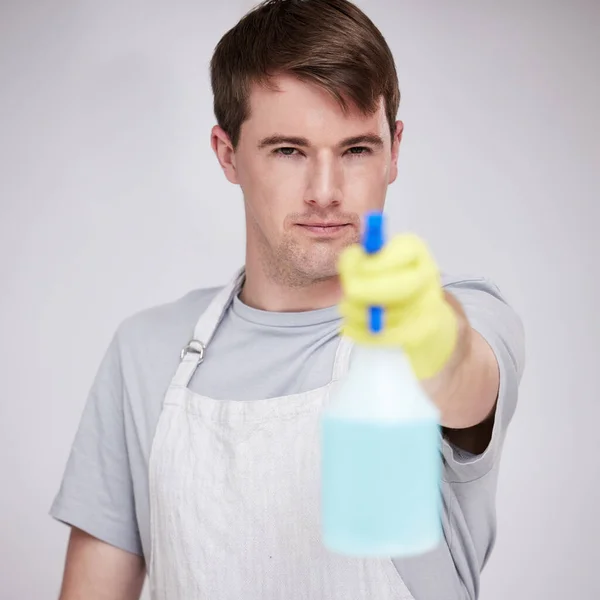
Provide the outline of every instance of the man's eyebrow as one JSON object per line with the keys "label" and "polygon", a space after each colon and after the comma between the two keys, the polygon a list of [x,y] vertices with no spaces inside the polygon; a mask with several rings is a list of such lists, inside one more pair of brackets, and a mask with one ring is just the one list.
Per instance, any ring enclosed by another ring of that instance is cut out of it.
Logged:
{"label": "man's eyebrow", "polygon": [[309,141],[305,138],[281,135],[274,135],[262,139],[259,143],[258,146],[259,149],[263,149],[270,146],[286,146],[284,145],[292,146],[309,147],[310,145]]}
{"label": "man's eyebrow", "polygon": [[[307,148],[311,146],[307,138],[282,135],[273,135],[263,138],[259,143],[257,148],[262,149],[272,146],[295,146]],[[366,134],[355,136],[342,140],[338,145],[339,148],[366,144],[374,146],[379,148],[384,146],[384,142],[380,135],[373,134]]]}
{"label": "man's eyebrow", "polygon": [[365,144],[370,145],[377,147],[384,147],[384,142],[380,135],[372,134],[365,134],[357,136],[348,138],[339,143],[339,147],[343,147],[363,145]]}

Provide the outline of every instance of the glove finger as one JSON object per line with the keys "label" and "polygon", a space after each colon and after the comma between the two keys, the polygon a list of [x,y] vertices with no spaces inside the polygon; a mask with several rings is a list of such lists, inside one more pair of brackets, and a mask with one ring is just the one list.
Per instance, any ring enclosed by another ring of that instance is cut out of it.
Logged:
{"label": "glove finger", "polygon": [[359,272],[364,275],[377,275],[387,272],[404,270],[406,268],[413,268],[426,262],[434,262],[426,245],[419,237],[413,234],[406,234],[393,237],[379,252],[368,256],[360,262]]}
{"label": "glove finger", "polygon": [[[381,306],[384,310],[384,326],[394,328],[402,328],[408,325],[412,321],[416,319],[420,319],[423,314],[439,312],[438,307],[444,301],[442,292],[438,287],[430,286],[416,302],[405,304],[397,303],[386,306],[375,304],[372,306]],[[364,327],[368,326],[368,318],[370,305],[355,302],[346,297],[340,303],[338,307],[340,313],[342,317],[349,321],[354,325]]]}
{"label": "glove finger", "polygon": [[[348,300],[343,300],[338,307],[341,316],[353,327],[365,329],[369,329],[369,306],[352,302]],[[414,311],[408,310],[403,306],[395,305],[388,308],[384,308],[383,316],[384,322],[384,329],[391,328],[396,328],[402,325],[411,315]]]}
{"label": "glove finger", "polygon": [[398,304],[404,304],[414,300],[419,294],[424,293],[429,287],[439,287],[439,277],[436,267],[431,262],[411,269],[405,269],[401,271],[390,272],[384,276],[375,276],[349,277],[341,279],[345,297],[357,304],[382,306],[389,307]]}
{"label": "glove finger", "polygon": [[431,338],[440,328],[444,311],[442,304],[444,300],[434,294],[430,294],[421,302],[417,305],[412,305],[408,310],[404,311],[399,320],[394,323],[390,323],[390,335],[396,337],[401,345],[409,349],[418,347],[426,340]]}

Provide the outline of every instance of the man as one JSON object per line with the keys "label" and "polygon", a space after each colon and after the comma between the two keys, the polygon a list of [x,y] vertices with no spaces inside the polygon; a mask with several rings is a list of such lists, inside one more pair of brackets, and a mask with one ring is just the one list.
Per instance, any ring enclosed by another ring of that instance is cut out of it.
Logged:
{"label": "man", "polygon": [[[366,257],[357,245],[363,214],[383,207],[388,185],[395,180],[403,124],[395,119],[399,102],[398,80],[391,52],[374,24],[348,0],[271,0],[254,9],[220,40],[210,66],[217,124],[212,131],[211,144],[226,178],[243,191],[247,230],[246,266],[225,288],[197,290],[172,303],[134,315],[119,327],[95,379],[51,515],[71,526],[61,600],[137,599],[147,572],[153,599],[260,600],[473,599],[478,596],[480,574],[496,538],[494,498],[502,443],[516,403],[523,362],[523,336],[520,321],[492,284],[483,279],[441,279],[424,245],[414,236],[397,236],[377,257]],[[386,342],[403,346],[424,386],[439,408],[443,427],[443,542],[436,550],[410,559],[362,560],[330,554],[321,546],[318,522],[317,427],[321,407],[328,399],[331,381],[344,376],[350,357],[339,342],[342,325],[350,338],[364,338],[364,307],[375,300],[386,308]]]}

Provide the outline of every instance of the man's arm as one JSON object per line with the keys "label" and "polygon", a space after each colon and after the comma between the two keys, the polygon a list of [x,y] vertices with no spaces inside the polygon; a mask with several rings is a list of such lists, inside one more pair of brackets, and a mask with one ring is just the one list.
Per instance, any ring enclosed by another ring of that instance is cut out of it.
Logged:
{"label": "man's arm", "polygon": [[[456,281],[449,292],[442,284],[438,268],[424,243],[417,236],[406,234],[392,238],[380,252],[369,256],[357,243],[342,252],[338,266],[343,290],[343,298],[340,307],[344,320],[343,332],[359,342],[402,347],[410,359],[415,374],[439,409],[446,439],[456,446],[480,456],[487,448],[495,430],[496,408],[502,404],[501,386],[510,387],[510,399],[516,399],[516,390],[523,366],[523,332],[517,317],[490,286],[482,286],[480,281],[471,281],[471,289]],[[368,325],[366,309],[369,305],[385,307],[386,327],[374,337]],[[501,425],[504,429],[514,409],[512,405],[503,407],[505,417]],[[465,301],[470,310],[464,311]],[[457,298],[453,292],[461,292]]]}
{"label": "man's arm", "polygon": [[474,427],[486,421],[493,413],[498,395],[500,379],[497,360],[491,348],[482,336],[472,328],[459,301],[450,293],[446,291],[444,296],[456,315],[458,331],[458,339],[452,356],[441,372],[431,379],[423,381],[423,387],[441,411],[442,425],[447,428],[460,430]]}
{"label": "man's arm", "polygon": [[422,382],[425,388],[441,409],[444,438],[451,444],[476,456],[481,456],[487,450],[494,435],[501,438],[515,410],[517,388],[523,371],[525,357],[523,324],[516,313],[503,299],[498,289],[490,282],[480,278],[449,281],[445,290],[445,299],[457,317],[458,327],[458,338],[455,350],[447,365],[436,377]]}
{"label": "man's arm", "polygon": [[144,573],[143,550],[136,512],[134,481],[130,458],[134,453],[139,456],[140,449],[135,438],[128,439],[126,418],[130,409],[127,405],[121,355],[121,333],[117,332],[104,356],[90,391],[69,456],[60,488],[49,513],[58,521],[71,527],[61,600],[137,600],[143,583]]}
{"label": "man's arm", "polygon": [[446,439],[455,446],[476,455],[482,454],[487,448],[492,437],[496,404],[498,395],[500,380],[497,360],[491,348],[482,336],[472,328],[459,301],[450,293],[445,291],[446,300],[457,316],[458,338],[455,350],[447,365],[436,377],[422,382],[425,390],[440,409],[443,432]]}
{"label": "man's arm", "polygon": [[99,540],[77,528],[72,528],[68,546],[63,582],[59,600],[139,600],[145,578],[145,565],[142,557],[117,548]]}

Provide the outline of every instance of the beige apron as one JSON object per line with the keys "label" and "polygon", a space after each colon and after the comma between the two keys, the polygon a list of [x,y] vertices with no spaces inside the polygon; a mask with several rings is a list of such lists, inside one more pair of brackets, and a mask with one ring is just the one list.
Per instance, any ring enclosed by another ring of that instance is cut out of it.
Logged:
{"label": "beige apron", "polygon": [[149,573],[152,600],[413,600],[391,560],[350,558],[331,553],[323,547],[320,534],[320,414],[336,383],[346,373],[352,344],[342,337],[337,349],[331,383],[306,393],[246,402],[217,400],[194,393],[187,387],[219,323],[243,282],[243,271],[217,295],[195,326],[194,339],[182,353],[182,359],[166,394],[153,443],[149,465],[151,516],[151,554]]}

